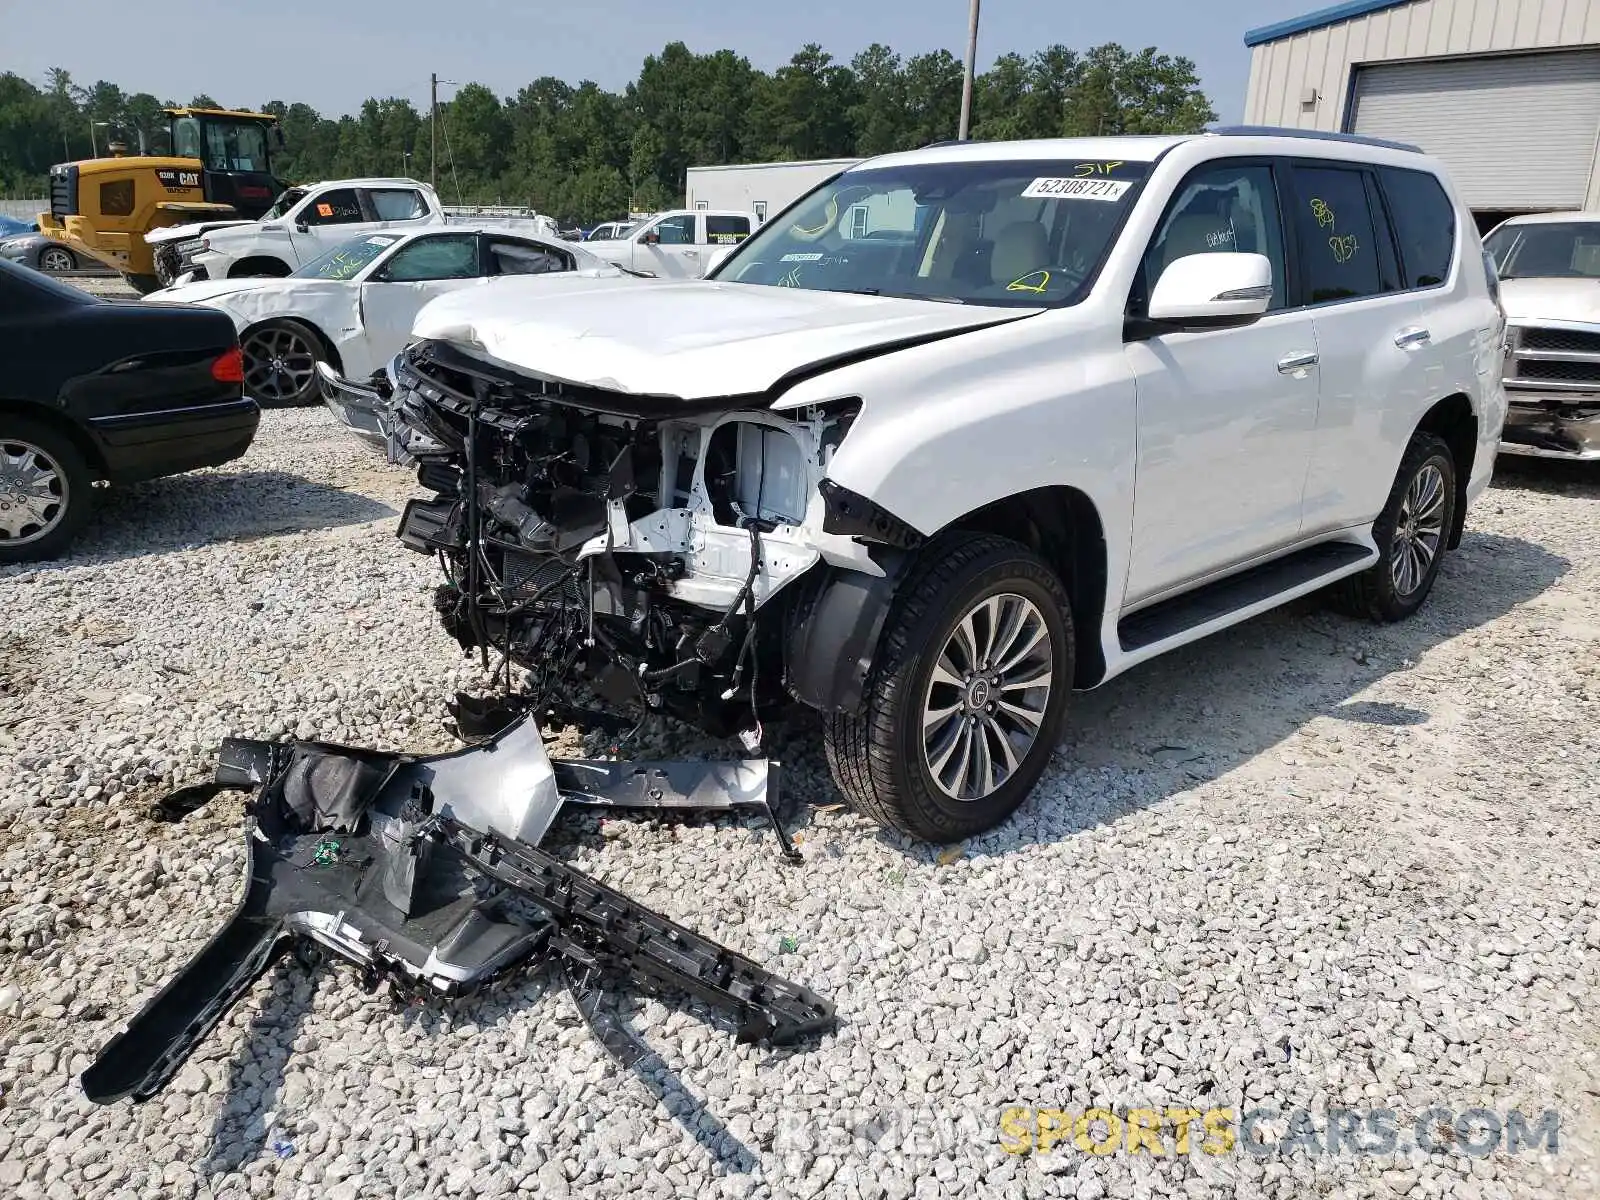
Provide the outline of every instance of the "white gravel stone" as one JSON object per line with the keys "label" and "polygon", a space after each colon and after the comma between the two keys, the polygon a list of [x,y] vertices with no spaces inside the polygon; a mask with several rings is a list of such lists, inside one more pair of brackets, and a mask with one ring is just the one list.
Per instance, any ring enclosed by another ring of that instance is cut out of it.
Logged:
{"label": "white gravel stone", "polygon": [[[662,1059],[642,1083],[611,1064],[548,971],[459,1006],[396,1012],[336,964],[310,977],[287,959],[224,1019],[164,1094],[147,1105],[90,1106],[76,1080],[92,1055],[227,916],[241,888],[240,798],[226,796],[177,825],[152,824],[145,810],[166,788],[205,777],[221,736],[304,734],[390,748],[446,749],[443,700],[484,680],[434,623],[434,564],[399,547],[392,525],[414,484],[351,440],[321,411],[269,412],[250,456],[228,467],[111,492],[68,559],[0,571],[0,1193],[21,1197],[722,1196],[1586,1196],[1600,1194],[1600,848],[1593,811],[1600,765],[1600,476],[1547,464],[1507,464],[1418,619],[1383,629],[1336,618],[1309,602],[1171,655],[1074,701],[1068,741],[1018,817],[952,856],[884,834],[836,803],[811,725],[771,731],[802,811],[803,869],[786,869],[758,821],[569,821],[551,847],[581,868],[836,1001],[841,1029],[815,1047],[779,1052],[735,1044],[725,1025],[676,1000],[619,998],[618,1006]],[[1005,1109],[1235,1108],[1255,1104],[1325,1113],[1329,1106],[1396,1109],[1403,1129],[1427,1107],[1560,1112],[1560,1153],[1359,1157],[1210,1155],[1084,1154],[1066,1131],[1048,1154],[1008,1155],[1000,1131]],[[651,735],[649,753],[730,752],[674,728]]]}

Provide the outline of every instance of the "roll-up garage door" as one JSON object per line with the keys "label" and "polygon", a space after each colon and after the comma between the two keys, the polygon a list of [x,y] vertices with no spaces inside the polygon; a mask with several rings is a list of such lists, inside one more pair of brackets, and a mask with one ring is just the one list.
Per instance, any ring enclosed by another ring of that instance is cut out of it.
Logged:
{"label": "roll-up garage door", "polygon": [[1600,134],[1600,51],[1567,51],[1451,60],[1369,65],[1358,68],[1352,130],[1357,133],[1413,143],[1446,162],[1467,204],[1476,209],[1582,208]]}

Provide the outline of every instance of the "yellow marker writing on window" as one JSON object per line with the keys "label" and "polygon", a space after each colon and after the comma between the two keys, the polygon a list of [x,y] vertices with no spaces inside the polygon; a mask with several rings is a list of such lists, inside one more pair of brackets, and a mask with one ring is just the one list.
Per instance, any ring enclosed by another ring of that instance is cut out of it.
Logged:
{"label": "yellow marker writing on window", "polygon": [[1040,270],[1020,277],[1006,286],[1007,292],[1028,292],[1037,294],[1042,293],[1047,289],[1050,281],[1050,273],[1046,270]]}
{"label": "yellow marker writing on window", "polygon": [[1320,227],[1332,227],[1335,222],[1335,215],[1322,199],[1311,199],[1310,206],[1313,214]]}
{"label": "yellow marker writing on window", "polygon": [[1354,257],[1358,249],[1358,242],[1354,234],[1330,237],[1329,244],[1336,262],[1343,264]]}
{"label": "yellow marker writing on window", "polygon": [[1081,177],[1103,174],[1109,174],[1124,163],[1120,161],[1110,161],[1101,163],[1081,163],[1076,166],[1074,172],[1076,176]]}

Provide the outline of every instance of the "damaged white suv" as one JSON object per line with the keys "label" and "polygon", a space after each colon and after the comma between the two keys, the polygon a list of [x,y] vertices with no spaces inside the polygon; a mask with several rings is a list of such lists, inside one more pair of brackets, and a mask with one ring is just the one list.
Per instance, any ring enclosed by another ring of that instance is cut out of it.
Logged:
{"label": "damaged white suv", "polygon": [[1498,366],[1503,326],[1470,219],[1436,162],[1403,145],[1241,129],[1200,136],[947,145],[867,161],[821,186],[736,248],[707,281],[566,280],[443,299],[425,309],[395,370],[390,446],[414,458],[434,498],[410,503],[399,536],[446,567],[438,611],[464,646],[498,653],[527,670],[521,701],[558,713],[579,683],[612,711],[665,712],[757,745],[767,712],[794,701],[822,713],[828,758],[841,791],[870,816],[920,838],[948,842],[1001,822],[1031,791],[1058,742],[1071,689],[1092,687],[1147,659],[1330,584],[1348,608],[1383,621],[1404,618],[1423,604],[1472,498],[1488,484],[1505,411]]}

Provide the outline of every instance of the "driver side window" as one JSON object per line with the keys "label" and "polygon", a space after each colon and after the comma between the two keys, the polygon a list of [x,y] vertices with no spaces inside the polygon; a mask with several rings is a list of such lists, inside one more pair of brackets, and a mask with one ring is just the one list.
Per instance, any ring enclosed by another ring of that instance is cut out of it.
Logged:
{"label": "driver side window", "polygon": [[694,214],[686,213],[663,219],[654,226],[653,231],[659,235],[659,245],[690,245],[695,243],[695,224],[696,218]]}
{"label": "driver side window", "polygon": [[1177,259],[1195,254],[1226,252],[1258,253],[1267,257],[1272,267],[1273,295],[1268,311],[1280,310],[1288,305],[1282,223],[1273,169],[1267,165],[1222,162],[1206,164],[1190,175],[1173,198],[1145,254],[1133,302],[1141,312],[1161,273]]}
{"label": "driver side window", "polygon": [[473,278],[479,275],[479,240],[476,234],[447,234],[420,238],[401,248],[379,273],[379,282],[415,282]]}

